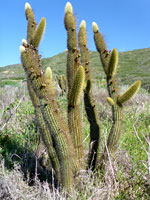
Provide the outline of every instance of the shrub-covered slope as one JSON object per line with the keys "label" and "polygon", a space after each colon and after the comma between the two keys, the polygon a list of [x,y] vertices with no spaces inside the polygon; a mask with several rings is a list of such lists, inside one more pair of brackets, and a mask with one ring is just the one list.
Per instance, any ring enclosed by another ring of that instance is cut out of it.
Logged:
{"label": "shrub-covered slope", "polygon": [[[149,80],[150,68],[150,48],[144,48],[146,49],[141,49],[119,53],[119,62],[118,77],[120,81],[121,84],[130,84],[137,80],[141,79],[142,81],[142,87],[149,90],[150,88]],[[23,69],[21,65],[19,64],[15,64],[13,65],[6,66],[0,68],[0,86],[7,85],[17,85],[19,81],[23,81],[25,77]],[[66,62],[67,52],[64,52],[49,58],[46,58],[42,59],[43,68],[45,69],[46,67],[50,66],[52,70],[54,75],[59,74],[65,74],[66,70]],[[90,64],[93,80],[102,82],[104,75],[99,58],[99,56],[97,52],[91,51],[90,54]]]}

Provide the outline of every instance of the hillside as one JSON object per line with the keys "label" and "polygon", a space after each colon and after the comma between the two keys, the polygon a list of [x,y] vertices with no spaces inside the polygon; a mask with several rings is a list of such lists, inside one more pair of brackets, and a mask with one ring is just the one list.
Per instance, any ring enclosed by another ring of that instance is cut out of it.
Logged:
{"label": "hillside", "polygon": [[[149,78],[150,74],[150,48],[144,48],[146,49],[141,49],[119,53],[119,60],[118,79],[121,85],[128,84],[130,84],[136,80],[141,79],[142,81],[142,87],[149,90],[150,86],[150,82]],[[19,81],[21,81],[26,78],[22,67],[20,64],[15,64],[13,65],[6,66],[0,68],[0,86],[7,85],[17,85]],[[46,58],[42,59],[42,64],[44,69],[49,66],[51,67],[55,78],[56,73],[57,74],[65,74],[66,66],[66,62],[67,52],[64,52],[50,58]],[[93,78],[95,81],[103,79],[105,77],[103,71],[100,61],[98,52],[91,51],[90,54],[90,65]]]}
{"label": "hillside", "polygon": [[[121,91],[127,90],[126,84],[129,85],[138,79],[142,79],[142,87],[149,89],[149,92],[142,89],[131,99],[123,106],[122,132],[118,147],[112,158],[106,164],[106,171],[95,175],[89,169],[86,174],[84,169],[79,174],[80,185],[77,179],[74,189],[71,194],[66,193],[56,189],[53,174],[53,170],[49,169],[49,160],[47,160],[47,154],[41,141],[34,110],[31,100],[27,92],[26,83],[21,84],[25,79],[25,74],[21,64],[12,65],[0,68],[0,199],[34,199],[39,200],[43,199],[47,200],[52,199],[60,200],[71,199],[110,199],[114,200],[135,199],[150,199],[150,183],[149,158],[150,152],[149,147],[150,141],[149,137],[150,127],[150,80],[149,76],[150,72],[150,48],[119,53],[119,66],[117,76],[120,83],[119,86]],[[108,94],[105,83],[105,76],[100,61],[99,56],[97,52],[90,52],[90,63],[93,80],[95,83],[92,91],[95,101],[97,110],[98,122],[100,125],[100,154],[104,149],[106,140],[113,124],[111,107],[106,100]],[[67,52],[64,52],[50,58],[46,58],[42,59],[43,68],[51,66],[54,78],[58,74],[65,74],[66,68],[66,62]],[[90,126],[85,111],[82,100],[81,106],[83,131],[83,142],[85,153],[85,158],[87,158],[89,150],[90,133]],[[57,90],[57,99],[64,118],[67,123],[67,100],[66,95],[62,95],[61,91]],[[2,87],[5,85],[12,85],[9,87]]]}

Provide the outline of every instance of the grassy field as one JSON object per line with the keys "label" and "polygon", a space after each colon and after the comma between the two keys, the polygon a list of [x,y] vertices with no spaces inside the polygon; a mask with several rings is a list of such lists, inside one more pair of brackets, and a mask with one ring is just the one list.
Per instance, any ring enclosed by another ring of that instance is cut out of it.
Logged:
{"label": "grassy field", "polygon": [[[98,178],[93,178],[90,170],[88,174],[80,173],[81,182],[80,191],[75,187],[71,194],[66,197],[66,193],[55,189],[54,184],[49,188],[48,183],[54,181],[48,178],[53,177],[41,163],[46,156],[45,150],[41,142],[35,119],[34,110],[27,91],[24,73],[21,65],[14,65],[0,68],[0,142],[0,199],[11,199],[26,200],[35,199],[39,200],[58,199],[88,199],[92,200],[101,199],[150,199],[150,175],[148,169],[148,162],[150,158],[149,152],[150,134],[150,102],[149,85],[150,53],[150,49],[142,49],[129,52],[124,52],[120,53],[119,62],[118,78],[120,83],[120,91],[124,91],[130,84],[139,79],[142,80],[142,88],[137,95],[126,104],[124,108],[122,135],[119,143],[119,147],[113,158],[109,161],[103,179],[100,173]],[[104,74],[100,63],[98,54],[95,52],[90,52],[90,62],[92,75],[94,84],[93,93],[96,101],[98,112],[99,122],[101,129],[101,138],[104,144],[108,135],[111,124],[111,108],[106,101],[107,93]],[[65,52],[50,58],[46,58],[42,60],[44,68],[51,66],[54,76],[57,74],[65,74],[66,57],[67,53]],[[85,151],[88,152],[89,132],[89,126],[84,109],[84,105],[82,105],[83,130]],[[56,89],[60,105],[65,117],[66,113],[66,95],[62,96],[56,82]]]}

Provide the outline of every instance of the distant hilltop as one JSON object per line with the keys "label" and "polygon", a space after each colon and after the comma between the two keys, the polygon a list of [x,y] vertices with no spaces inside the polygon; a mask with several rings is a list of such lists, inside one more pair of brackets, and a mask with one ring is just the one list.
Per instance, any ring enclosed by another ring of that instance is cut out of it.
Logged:
{"label": "distant hilltop", "polygon": [[[119,59],[118,80],[119,78],[121,84],[130,84],[137,80],[141,79],[142,81],[142,87],[146,89],[150,90],[150,48],[145,48],[143,49],[139,49],[130,51],[120,52],[119,55]],[[25,75],[22,67],[21,64],[14,64],[3,67],[0,67],[0,87],[4,86],[5,85],[17,85],[18,82],[21,81],[25,79]],[[66,74],[66,68],[67,50],[63,50],[65,51],[52,57],[47,58],[43,58],[42,61],[43,69],[44,69],[49,66],[50,66],[52,70],[55,78],[56,74]],[[105,77],[103,72],[98,53],[94,51],[90,51],[90,67],[93,81],[101,81]]]}

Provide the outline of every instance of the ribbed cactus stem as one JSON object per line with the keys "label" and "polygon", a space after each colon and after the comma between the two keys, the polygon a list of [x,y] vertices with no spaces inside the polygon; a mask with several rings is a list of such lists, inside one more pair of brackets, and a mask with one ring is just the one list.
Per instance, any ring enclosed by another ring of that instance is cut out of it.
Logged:
{"label": "ribbed cactus stem", "polygon": [[119,104],[122,104],[130,99],[137,93],[141,86],[141,81],[139,80],[137,81],[133,84],[122,94],[118,96],[117,101]]}
{"label": "ribbed cactus stem", "polygon": [[33,38],[31,42],[31,43],[36,49],[39,45],[41,40],[44,33],[45,28],[46,24],[46,19],[43,17],[40,22],[36,30]]}
{"label": "ribbed cactus stem", "polygon": [[21,53],[21,57],[22,63],[26,73],[27,77],[31,84],[33,89],[37,96],[40,100],[40,109],[42,113],[43,118],[50,132],[55,148],[58,158],[60,166],[61,182],[62,186],[69,190],[69,188],[73,186],[74,182],[73,177],[73,171],[78,170],[78,166],[75,154],[74,153],[74,147],[73,147],[69,132],[63,118],[57,103],[55,99],[52,94],[49,93],[51,90],[48,83],[45,80],[45,78],[40,69],[40,60],[38,64],[37,60],[36,55],[35,57],[37,51],[31,46],[30,45],[27,49],[20,47]]}
{"label": "ribbed cactus stem", "polygon": [[110,59],[108,64],[107,75],[111,77],[114,77],[112,76],[116,75],[118,64],[118,52],[116,48],[114,48],[111,54]]}
{"label": "ribbed cactus stem", "polygon": [[52,71],[50,67],[47,67],[45,73],[45,80],[46,86],[48,84],[50,89],[49,93],[50,91],[50,95],[51,93],[53,97],[55,94],[55,89],[52,77]]}
{"label": "ribbed cactus stem", "polygon": [[83,20],[82,20],[79,31],[78,36],[79,45],[80,49],[81,57],[81,62],[84,67],[85,71],[85,76],[86,86],[84,90],[84,100],[85,108],[88,120],[90,124],[90,143],[89,147],[88,164],[88,168],[90,168],[93,170],[95,169],[98,152],[99,141],[100,135],[100,129],[98,123],[98,118],[95,103],[95,101],[92,94],[92,84],[90,72],[89,63],[89,58],[87,44],[86,26],[86,22]]}
{"label": "ribbed cactus stem", "polygon": [[34,14],[31,7],[29,3],[26,3],[25,6],[25,12],[26,18],[28,21],[27,36],[27,40],[29,44],[32,40],[34,36],[36,29],[36,22],[34,18]]}
{"label": "ribbed cactus stem", "polygon": [[[118,104],[114,104],[112,110],[113,108],[113,120],[112,125],[108,138],[107,143],[107,147],[110,153],[111,154],[115,152],[118,146],[118,143],[121,135],[122,123],[122,117],[123,119],[122,112],[122,107],[117,105]],[[107,151],[106,150],[105,148],[105,155]]]}
{"label": "ribbed cactus stem", "polygon": [[[78,69],[80,64],[79,61],[79,56],[77,47],[76,30],[76,25],[75,18],[73,14],[72,7],[70,3],[67,3],[65,9],[65,13],[64,22],[67,33],[67,46],[68,50],[67,61],[67,72],[68,92],[68,101],[69,99],[71,95],[72,89],[76,75]],[[68,103],[68,124],[71,136],[72,136],[73,141],[74,145],[77,155],[77,157],[81,165],[81,169],[83,166],[84,161],[84,156],[82,140],[82,127],[80,109],[80,105],[77,105],[74,107],[70,105],[69,106],[69,101]]]}
{"label": "ribbed cactus stem", "polygon": [[86,94],[90,94],[92,90],[92,84],[90,79],[89,78],[86,82],[84,90]]}
{"label": "ribbed cactus stem", "polygon": [[76,31],[76,24],[74,16],[72,11],[72,7],[70,3],[68,2],[66,5],[65,9],[65,13],[64,22],[67,33],[67,46],[68,50],[67,61],[67,71],[68,89],[68,94],[69,96],[72,86],[75,76],[75,74],[79,65],[78,62],[78,52],[77,48]]}
{"label": "ribbed cactus stem", "polygon": [[35,109],[35,113],[37,122],[40,132],[41,135],[44,143],[47,148],[46,150],[47,150],[52,166],[56,174],[57,180],[59,184],[61,181],[60,166],[58,158],[54,147],[53,144],[52,138],[50,132],[44,119],[40,108],[40,100],[35,93],[33,89],[29,80],[27,80],[28,89],[33,105]]}
{"label": "ribbed cactus stem", "polygon": [[85,71],[83,67],[81,65],[78,69],[77,74],[76,72],[76,77],[75,77],[71,92],[69,98],[69,105],[73,107],[80,104],[80,101],[81,95],[83,91],[85,76]]}
{"label": "ribbed cactus stem", "polygon": [[[85,45],[87,45],[87,41],[86,30],[86,24],[85,20],[82,20],[80,24],[80,27],[78,35],[78,40],[80,43],[79,47]],[[81,59],[83,59],[82,56]]]}
{"label": "ribbed cactus stem", "polygon": [[98,25],[94,22],[92,24],[93,27],[94,39],[97,51],[99,52],[103,68],[105,73],[107,74],[108,63],[109,61],[110,56],[110,52],[108,51],[104,40],[102,35],[99,31]]}
{"label": "ribbed cactus stem", "polygon": [[104,165],[104,162],[108,159],[107,148],[110,154],[111,156],[116,149],[117,148],[121,133],[122,123],[122,105],[117,103],[118,91],[118,84],[116,79],[116,75],[118,60],[118,53],[116,49],[115,48],[110,56],[110,51],[107,50],[104,40],[96,25],[95,26],[94,24],[95,28],[93,26],[94,38],[95,44],[98,52],[99,52],[101,60],[102,65],[107,78],[106,77],[107,83],[107,87],[109,95],[107,98],[108,103],[112,106],[112,126],[110,132],[108,136],[107,143],[107,147],[106,149],[105,147],[104,152],[101,157],[100,162],[101,167],[105,166]]}

